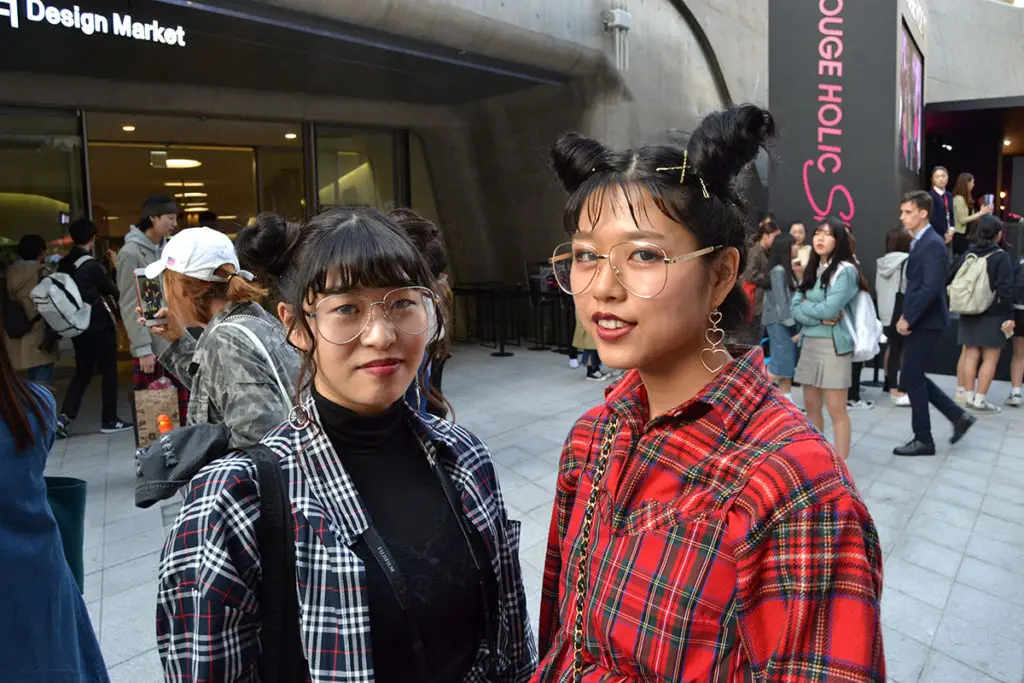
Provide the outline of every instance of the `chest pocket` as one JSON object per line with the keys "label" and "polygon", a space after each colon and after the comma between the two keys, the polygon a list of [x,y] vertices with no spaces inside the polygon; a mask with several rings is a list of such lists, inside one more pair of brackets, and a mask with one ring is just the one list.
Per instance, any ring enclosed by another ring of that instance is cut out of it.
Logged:
{"label": "chest pocket", "polygon": [[590,572],[592,578],[587,601],[588,639],[596,635],[598,641],[585,644],[598,661],[609,657],[608,668],[648,681],[683,681],[684,661],[688,671],[710,671],[731,652],[736,637],[734,616],[736,569],[730,552],[722,547],[726,527],[723,516],[697,516],[685,520],[669,506],[656,501],[642,502],[621,530],[610,530],[605,517],[599,520]]}

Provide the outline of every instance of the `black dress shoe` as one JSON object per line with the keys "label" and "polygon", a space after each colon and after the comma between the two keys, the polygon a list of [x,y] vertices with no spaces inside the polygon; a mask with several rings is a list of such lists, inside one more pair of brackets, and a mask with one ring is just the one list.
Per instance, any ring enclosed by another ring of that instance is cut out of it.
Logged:
{"label": "black dress shoe", "polygon": [[963,437],[976,422],[976,418],[965,412],[964,414],[953,423],[953,434],[951,438],[951,444],[955,444],[963,438]]}
{"label": "black dress shoe", "polygon": [[893,453],[898,456],[929,456],[937,454],[934,442],[929,443],[920,441],[915,438],[910,441],[905,445],[894,448]]}

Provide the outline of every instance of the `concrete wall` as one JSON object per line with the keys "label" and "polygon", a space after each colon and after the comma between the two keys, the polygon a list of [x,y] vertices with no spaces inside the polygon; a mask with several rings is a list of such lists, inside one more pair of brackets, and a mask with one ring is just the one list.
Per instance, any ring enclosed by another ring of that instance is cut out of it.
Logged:
{"label": "concrete wall", "polygon": [[936,102],[1024,96],[1024,71],[1019,67],[1024,61],[1024,7],[1015,7],[996,0],[928,0],[926,4],[929,18],[926,71],[926,102]]}
{"label": "concrete wall", "polygon": [[[525,261],[544,259],[564,236],[560,221],[565,198],[548,168],[548,149],[559,133],[576,129],[618,147],[667,141],[672,133],[690,133],[705,114],[726,105],[698,39],[671,0],[631,0],[633,25],[628,35],[629,69],[620,73],[614,69],[613,40],[601,31],[600,12],[611,7],[610,0],[511,1],[467,0],[276,0],[274,4],[298,10],[572,75],[576,78],[570,87],[542,87],[461,107],[451,125],[415,129],[423,138],[434,174],[439,213],[448,241],[456,277],[462,281],[494,280],[523,281]],[[694,13],[714,50],[731,100],[767,102],[767,0],[692,0],[685,5]]]}

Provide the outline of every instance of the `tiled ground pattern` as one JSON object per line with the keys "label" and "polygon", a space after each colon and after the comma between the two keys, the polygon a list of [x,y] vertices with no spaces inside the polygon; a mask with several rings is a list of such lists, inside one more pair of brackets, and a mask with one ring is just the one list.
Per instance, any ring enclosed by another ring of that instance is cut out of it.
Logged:
{"label": "tiled ground pattern", "polygon": [[[910,412],[881,401],[873,411],[853,413],[854,443],[850,466],[880,531],[886,557],[883,611],[889,680],[899,683],[1024,682],[1024,411],[1008,409],[1001,415],[987,417],[954,449],[945,444],[934,458],[895,458],[890,449],[909,436]],[[603,385],[584,380],[583,372],[568,369],[563,356],[518,349],[514,358],[496,359],[478,347],[459,347],[446,372],[446,390],[458,412],[458,419],[486,440],[492,450],[511,515],[523,521],[521,553],[531,612],[536,620],[545,544],[561,442],[575,419],[602,398]],[[148,683],[162,680],[154,637],[155,577],[165,526],[172,520],[176,505],[140,511],[133,504],[132,434],[110,436],[84,433],[95,423],[95,414],[87,411],[77,425],[81,434],[56,444],[46,472],[81,477],[89,483],[86,542],[86,598],[114,683]],[[936,414],[936,438],[947,442],[950,427]],[[1003,400],[1007,386],[999,383],[990,394]],[[877,389],[866,389],[866,398],[882,399]],[[937,378],[948,389],[950,378]]]}

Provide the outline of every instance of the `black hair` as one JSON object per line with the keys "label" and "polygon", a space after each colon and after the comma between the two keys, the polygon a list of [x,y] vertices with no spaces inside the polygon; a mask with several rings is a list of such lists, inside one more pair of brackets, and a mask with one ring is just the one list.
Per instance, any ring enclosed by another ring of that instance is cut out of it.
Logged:
{"label": "black hair", "polygon": [[885,246],[885,253],[900,252],[909,253],[912,237],[907,229],[901,226],[896,226],[887,232]]}
{"label": "black hair", "polygon": [[94,238],[97,233],[96,225],[90,220],[85,218],[81,218],[72,222],[68,229],[69,234],[74,244],[80,246],[87,244]]}
{"label": "black hair", "polygon": [[214,228],[218,221],[218,217],[215,212],[208,210],[200,213],[197,218],[198,225]]}
{"label": "black hair", "polygon": [[[708,115],[693,133],[685,149],[671,146],[648,146],[617,153],[594,140],[577,133],[568,133],[558,138],[551,151],[552,166],[570,197],[564,215],[564,227],[571,236],[578,231],[581,218],[587,212],[596,225],[607,192],[620,192],[626,200],[633,221],[639,225],[637,191],[649,194],[659,211],[694,234],[702,248],[717,247],[735,248],[740,254],[739,273],[743,272],[746,259],[747,234],[754,217],[744,192],[737,187],[737,179],[776,133],[774,118],[766,110],[748,104]],[[725,329],[734,329],[744,323],[750,305],[738,282],[720,307]],[[685,179],[678,168],[684,165],[684,155],[688,164]],[[707,267],[713,262],[714,254],[703,259]]]}
{"label": "black hair", "polygon": [[43,428],[46,423],[44,416],[45,405],[38,395],[30,390],[27,384],[17,376],[6,345],[6,335],[0,334],[0,414],[14,441],[15,452],[22,452],[30,448],[41,436],[33,433],[32,417],[37,425]]}
{"label": "black hair", "polygon": [[404,230],[427,260],[428,265],[434,278],[439,278],[449,266],[440,230],[437,225],[409,208],[398,208],[388,212],[388,217]]}
{"label": "black hair", "polygon": [[[841,263],[848,262],[856,268],[858,275],[858,285],[861,290],[870,291],[855,257],[852,236],[846,225],[839,219],[833,216],[827,216],[816,227],[814,234],[826,229],[834,236],[836,244],[830,259],[829,264],[821,274],[820,279],[823,289],[827,290]],[[805,293],[814,288],[819,279],[817,272],[821,263],[821,256],[812,248],[811,256],[805,270],[804,277],[798,288],[801,292]]]}
{"label": "black hair", "polygon": [[794,226],[799,225],[804,226],[806,230],[806,223],[802,220],[798,219],[790,221],[789,226],[790,231]]}
{"label": "black hair", "polygon": [[278,281],[280,273],[287,269],[292,254],[287,250],[282,250],[281,245],[293,244],[297,242],[301,228],[298,224],[291,223],[281,216],[270,212],[264,212],[257,216],[252,224],[242,229],[236,236],[234,243],[241,267],[254,273],[263,281]]}
{"label": "black hair", "polygon": [[[145,232],[153,227],[152,216],[157,215],[165,215],[168,213],[177,213],[177,206],[175,200],[170,197],[163,195],[154,195],[146,198],[143,203],[142,208],[141,217],[136,226],[140,230]],[[166,213],[152,213],[152,211],[157,210],[166,211]],[[173,211],[166,210],[173,208]]]}
{"label": "black hair", "polygon": [[788,277],[790,283],[796,283],[796,277],[792,266],[793,258],[792,251],[795,244],[795,238],[788,233],[782,233],[775,238],[769,251],[769,271],[776,266],[782,266]]}
{"label": "black hair", "polygon": [[45,252],[46,248],[46,241],[42,236],[35,234],[22,235],[17,246],[17,253],[20,258],[27,261],[33,261],[38,259],[41,254]]}
{"label": "black hair", "polygon": [[986,248],[997,243],[997,238],[1000,233],[1004,231],[1004,223],[998,217],[988,214],[978,218],[975,222],[974,237],[974,244],[982,248]]}
{"label": "black hair", "polygon": [[[294,312],[287,334],[300,330],[310,341],[309,351],[302,353],[297,400],[311,385],[316,375],[315,352],[318,340],[303,312],[321,295],[329,295],[360,287],[375,288],[418,286],[433,290],[434,280],[423,257],[404,231],[377,209],[360,207],[340,207],[327,210],[310,219],[304,228],[298,230],[279,217],[265,216],[249,229],[245,261],[257,272],[278,279],[281,299]],[[437,341],[431,338],[427,347]]]}
{"label": "black hair", "polygon": [[781,229],[774,218],[767,218],[760,222],[758,229],[758,236],[761,237],[781,232]]}
{"label": "black hair", "polygon": [[918,209],[927,211],[930,217],[932,212],[934,203],[930,194],[927,191],[918,190],[905,193],[901,198],[900,204],[911,203],[915,205]]}

